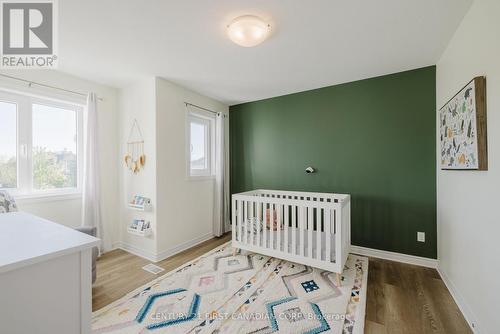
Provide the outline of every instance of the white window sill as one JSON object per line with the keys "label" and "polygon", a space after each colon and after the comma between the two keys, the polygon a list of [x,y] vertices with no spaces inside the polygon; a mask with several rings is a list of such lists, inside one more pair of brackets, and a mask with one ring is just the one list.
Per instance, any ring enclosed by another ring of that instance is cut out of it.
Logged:
{"label": "white window sill", "polygon": [[187,176],[187,180],[190,181],[202,181],[211,180],[215,180],[215,176],[213,175],[189,175],[191,176]]}
{"label": "white window sill", "polygon": [[17,203],[18,204],[25,204],[47,202],[60,201],[77,199],[81,199],[82,195],[81,192],[54,192],[50,193],[35,193],[24,195],[15,195],[13,196]]}

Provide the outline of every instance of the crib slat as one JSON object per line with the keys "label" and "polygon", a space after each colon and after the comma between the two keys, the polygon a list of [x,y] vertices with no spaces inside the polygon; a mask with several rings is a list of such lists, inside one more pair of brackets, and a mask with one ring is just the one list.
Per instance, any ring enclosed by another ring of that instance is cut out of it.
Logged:
{"label": "crib slat", "polygon": [[257,206],[256,210],[257,210],[256,214],[257,218],[257,232],[256,230],[257,240],[256,245],[258,246],[262,246],[261,245],[260,233],[261,235],[260,227],[261,223],[262,225],[261,212],[261,202],[258,201],[256,202]]}
{"label": "crib slat", "polygon": [[259,244],[259,238],[260,234],[258,234],[259,232],[259,227],[260,223],[259,216],[259,209],[260,203],[258,199],[259,198],[255,198],[254,207],[255,226],[254,235],[254,242],[255,246],[258,246]]}
{"label": "crib slat", "polygon": [[236,201],[233,197],[232,202],[232,215],[231,219],[232,227],[232,240],[237,240],[236,237],[236,225],[237,227],[236,220],[236,209],[235,211],[236,205]]}
{"label": "crib slat", "polygon": [[253,199],[249,204],[250,204],[250,214],[249,214],[251,221],[249,224],[249,232],[250,244],[253,245],[254,245],[255,239],[254,220],[255,215],[254,210],[254,205],[255,203]]}
{"label": "crib slat", "polygon": [[298,227],[296,226],[297,220],[297,211],[298,207],[296,206],[292,206],[292,249],[291,253],[295,255],[297,255],[296,243]]}
{"label": "crib slat", "polygon": [[325,259],[327,262],[331,262],[331,220],[332,210],[330,209],[325,209],[325,213],[324,211],[325,217],[325,239],[326,243],[325,252]]}
{"label": "crib slat", "polygon": [[245,243],[250,244],[251,233],[250,232],[250,225],[249,221],[251,217],[250,208],[251,201],[246,201],[245,206]]}
{"label": "crib slat", "polygon": [[262,230],[263,236],[263,243],[262,247],[267,248],[268,248],[267,241],[267,227],[266,229],[267,223],[267,217],[266,213],[267,207],[267,203],[264,202],[263,205],[262,217],[263,223],[263,232]]}
{"label": "crib slat", "polygon": [[249,205],[249,201],[246,200],[244,203],[244,222],[243,226],[244,230],[243,237],[244,235],[244,243],[247,244],[248,244],[249,241],[247,240],[249,239],[248,228],[249,210],[248,209]]}
{"label": "crib slat", "polygon": [[248,221],[248,201],[244,201],[243,204],[244,209],[243,210],[243,243],[247,244],[248,242],[247,240],[248,236],[247,223],[248,225],[247,219]]}
{"label": "crib slat", "polygon": [[249,212],[248,217],[249,215],[248,232],[248,238],[249,238],[248,242],[252,245],[253,245],[254,235],[253,226],[254,208],[254,203],[253,199],[250,203],[249,201]]}
{"label": "crib slat", "polygon": [[282,225],[282,216],[283,218],[282,207],[284,207],[280,204],[277,208],[277,247],[279,251],[282,251],[281,235]]}
{"label": "crib slat", "polygon": [[246,204],[246,243],[249,244],[251,243],[251,234],[252,236],[250,223],[251,217],[251,206],[252,202],[251,201],[247,201]]}
{"label": "crib slat", "polygon": [[289,207],[290,206],[286,205],[284,207],[284,241],[283,250],[285,253],[289,253],[289,239],[288,235],[289,227]]}
{"label": "crib slat", "polygon": [[238,228],[238,240],[239,242],[243,242],[242,233],[243,215],[243,205],[242,200],[238,200],[238,224],[237,222]]}
{"label": "crib slat", "polygon": [[305,245],[304,244],[304,240],[305,220],[305,208],[301,206],[299,208],[299,217],[298,215],[299,222],[298,237],[298,241],[297,239],[299,250],[299,254],[300,256],[304,256],[304,249]]}
{"label": "crib slat", "polygon": [[321,208],[316,208],[316,253],[316,257],[318,260],[322,260],[321,233]]}
{"label": "crib slat", "polygon": [[335,209],[334,212],[334,223],[336,227],[335,230],[335,262],[337,263],[341,263],[342,261],[342,238],[341,240],[342,232],[341,220],[342,214],[341,209]]}
{"label": "crib slat", "polygon": [[313,234],[312,236],[313,228],[313,209],[312,207],[308,207],[308,225],[307,223],[308,231],[308,252],[307,256],[310,258],[313,258],[312,250],[313,250],[312,244],[313,242]]}
{"label": "crib slat", "polygon": [[[270,249],[274,250],[274,228],[274,207],[273,203],[270,203],[269,212],[269,218],[270,244]],[[266,214],[266,219],[267,217],[267,212]]]}

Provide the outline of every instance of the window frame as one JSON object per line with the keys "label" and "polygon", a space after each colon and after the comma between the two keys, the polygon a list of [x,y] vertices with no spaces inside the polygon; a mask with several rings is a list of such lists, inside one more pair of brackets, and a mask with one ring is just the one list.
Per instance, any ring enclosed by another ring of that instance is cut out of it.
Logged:
{"label": "window frame", "polygon": [[[211,179],[215,177],[215,158],[213,155],[215,151],[215,116],[208,112],[201,110],[192,110],[187,113],[186,120],[186,168],[187,178],[191,180],[196,180]],[[207,168],[203,169],[191,169],[191,123],[203,124],[206,128],[205,137],[205,142],[206,162]]]}
{"label": "window frame", "polygon": [[4,188],[0,187],[0,190],[5,190],[9,192],[9,194],[15,193],[19,187],[20,182],[19,178],[20,170],[20,151],[21,153],[19,142],[19,137],[20,133],[19,132],[20,114],[19,109],[20,111],[19,102],[17,101],[12,101],[12,94],[2,94],[5,92],[0,91],[0,102],[11,104],[16,104],[16,132],[15,130],[16,138],[16,188]]}
{"label": "window frame", "polygon": [[[27,199],[70,195],[68,196],[80,195],[82,191],[83,169],[83,129],[84,105],[71,101],[64,101],[43,96],[27,94],[0,89],[0,100],[6,102],[15,103],[17,106],[17,129],[16,133],[17,153],[17,188],[3,188],[17,199]],[[76,146],[77,174],[76,187],[37,190],[33,188],[33,104],[37,104],[56,108],[60,108],[76,112]]]}

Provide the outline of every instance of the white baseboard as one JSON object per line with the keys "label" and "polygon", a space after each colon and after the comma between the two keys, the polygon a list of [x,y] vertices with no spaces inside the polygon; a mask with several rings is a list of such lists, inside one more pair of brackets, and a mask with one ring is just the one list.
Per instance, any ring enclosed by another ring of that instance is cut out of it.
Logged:
{"label": "white baseboard", "polygon": [[174,247],[160,252],[156,254],[156,261],[154,262],[158,262],[170,257],[195,246],[214,237],[212,232],[206,234],[188,241],[182,243]]}
{"label": "white baseboard", "polygon": [[195,246],[214,237],[212,232],[206,234],[188,241],[182,243],[172,248],[156,253],[150,252],[134,246],[128,243],[122,242],[115,242],[113,245],[113,249],[121,249],[133,254],[141,257],[153,262],[158,262],[170,257]]}
{"label": "white baseboard", "polygon": [[358,246],[351,245],[350,250],[351,253],[372,257],[384,259],[399,262],[415,265],[437,269],[438,265],[438,260],[434,259],[416,256],[393,252],[375,249]]}
{"label": "white baseboard", "polygon": [[113,244],[113,249],[121,249],[138,256],[146,259],[150,261],[155,262],[156,256],[157,255],[152,252],[150,252],[132,245],[128,243],[120,241],[117,242]]}
{"label": "white baseboard", "polygon": [[437,270],[441,277],[448,290],[449,291],[470,327],[473,332],[477,334],[481,333],[477,318],[472,311],[465,301],[465,300],[458,290],[449,278],[445,271],[438,267]]}

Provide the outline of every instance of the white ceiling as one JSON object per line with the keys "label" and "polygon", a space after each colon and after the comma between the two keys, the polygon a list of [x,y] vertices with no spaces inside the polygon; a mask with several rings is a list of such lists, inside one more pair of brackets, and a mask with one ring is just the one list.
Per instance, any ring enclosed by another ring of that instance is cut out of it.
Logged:
{"label": "white ceiling", "polygon": [[[63,0],[59,2],[60,14],[59,70],[112,86],[122,87],[143,76],[159,76],[229,104],[251,101],[435,64],[473,0],[258,0],[254,1],[234,0],[84,0]],[[225,26],[235,17],[244,14],[255,14],[271,21],[273,32],[269,39],[255,48],[242,48],[229,41],[225,34]]]}

